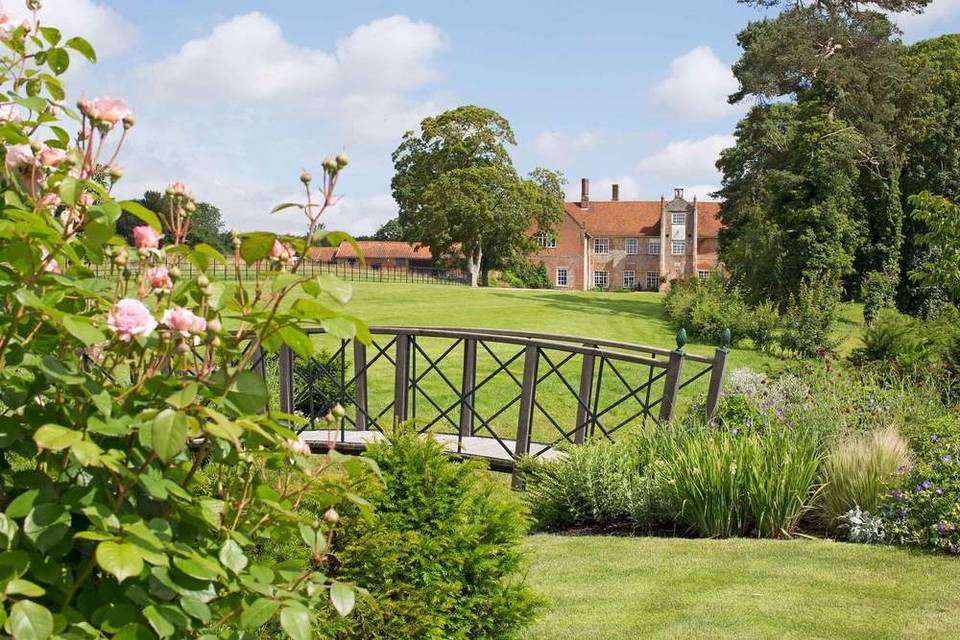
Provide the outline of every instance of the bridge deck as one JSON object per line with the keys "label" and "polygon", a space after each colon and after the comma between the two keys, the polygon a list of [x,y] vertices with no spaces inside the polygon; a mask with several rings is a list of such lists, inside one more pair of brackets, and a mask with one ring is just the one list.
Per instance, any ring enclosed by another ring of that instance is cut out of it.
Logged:
{"label": "bridge deck", "polygon": [[[429,434],[444,444],[447,451],[468,458],[486,459],[493,469],[510,470],[515,466],[512,457],[497,440],[491,437],[462,437],[458,451],[458,437],[454,434],[442,434]],[[381,441],[385,435],[378,431],[358,431],[350,430],[342,433],[338,430],[309,430],[301,432],[300,437],[316,451],[325,451],[330,441],[334,441],[336,449],[346,451],[362,451],[368,443]],[[532,442],[530,446],[530,455],[546,459],[554,459],[562,455],[560,451],[550,448],[548,444]],[[504,439],[503,444],[511,450],[515,450],[516,441]]]}

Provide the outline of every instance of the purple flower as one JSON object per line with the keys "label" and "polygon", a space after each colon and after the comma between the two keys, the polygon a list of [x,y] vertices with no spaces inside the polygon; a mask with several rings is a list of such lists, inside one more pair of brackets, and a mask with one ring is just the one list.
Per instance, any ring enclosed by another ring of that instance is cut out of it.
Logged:
{"label": "purple flower", "polygon": [[929,489],[932,485],[931,481],[929,480],[925,480],[921,482],[921,485],[924,490]]}
{"label": "purple flower", "polygon": [[941,460],[946,463],[951,463],[952,461],[952,456],[948,454],[943,456],[942,456]]}
{"label": "purple flower", "polygon": [[939,440],[939,436],[936,434],[932,434],[930,437],[931,441],[934,442],[938,442]]}
{"label": "purple flower", "polygon": [[898,489],[894,489],[888,494],[898,502],[898,503],[903,501],[903,493]]}
{"label": "purple flower", "polygon": [[944,492],[943,488],[939,487],[935,490],[935,494],[943,496]]}
{"label": "purple flower", "polygon": [[950,543],[947,548],[949,553],[952,555],[956,555],[957,553],[957,547],[952,543]]}
{"label": "purple flower", "polygon": [[897,473],[899,474],[903,474],[906,470],[906,466],[904,465],[900,465],[897,469]]}
{"label": "purple flower", "polygon": [[745,426],[748,428],[752,427],[753,422],[752,419],[753,418],[748,417],[745,422]]}
{"label": "purple flower", "polygon": [[938,533],[942,535],[946,532],[946,528],[944,524],[940,523],[941,524],[938,524],[936,528]]}

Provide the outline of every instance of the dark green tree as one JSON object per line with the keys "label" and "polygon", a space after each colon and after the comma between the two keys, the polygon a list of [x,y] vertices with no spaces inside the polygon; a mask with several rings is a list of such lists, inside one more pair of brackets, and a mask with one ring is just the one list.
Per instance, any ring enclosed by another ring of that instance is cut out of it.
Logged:
{"label": "dark green tree", "polygon": [[418,132],[408,131],[393,156],[395,173],[392,183],[393,195],[399,206],[398,220],[410,241],[430,247],[434,256],[461,255],[474,287],[479,284],[481,271],[504,262],[514,255],[528,253],[534,249],[528,232],[534,226],[551,231],[559,221],[563,211],[563,199],[554,188],[559,174],[536,173],[531,179],[522,179],[514,169],[507,147],[517,143],[508,121],[495,111],[475,106],[463,106],[423,120]]}
{"label": "dark green tree", "polygon": [[[196,209],[193,214],[187,239],[187,244],[192,246],[202,243],[208,244],[222,251],[229,251],[231,246],[229,237],[225,229],[221,212],[217,207],[207,202],[196,202]],[[147,191],[138,202],[160,216],[165,216],[169,206],[166,195],[156,191]],[[133,243],[132,231],[135,226],[143,225],[142,221],[128,213],[124,212],[116,224],[117,233],[125,238],[128,242]]]}
{"label": "dark green tree", "polygon": [[392,218],[379,227],[372,237],[373,240],[386,241],[403,241],[407,240],[407,233],[405,228],[400,222],[398,218]]}

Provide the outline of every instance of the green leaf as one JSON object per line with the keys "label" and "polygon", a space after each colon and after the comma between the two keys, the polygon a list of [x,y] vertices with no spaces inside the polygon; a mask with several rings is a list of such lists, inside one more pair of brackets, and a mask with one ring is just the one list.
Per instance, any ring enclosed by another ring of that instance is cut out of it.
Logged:
{"label": "green leaf", "polygon": [[194,252],[201,254],[221,264],[226,264],[226,259],[220,251],[208,244],[204,243],[200,243],[193,247]]}
{"label": "green leaf", "polygon": [[69,66],[70,58],[68,51],[62,48],[52,48],[47,50],[46,55],[46,60],[49,67],[55,74],[59,75],[65,72]]}
{"label": "green leaf", "polygon": [[68,448],[81,441],[83,437],[82,432],[70,429],[59,425],[51,424],[47,424],[39,428],[34,434],[33,438],[38,448],[59,451]]}
{"label": "green leaf", "polygon": [[332,317],[322,321],[321,325],[325,331],[335,337],[345,340],[351,340],[356,334],[356,325],[351,319],[344,317]]}
{"label": "green leaf", "polygon": [[169,396],[166,400],[167,404],[177,409],[183,409],[191,405],[195,402],[198,391],[198,384],[192,380],[181,389]]}
{"label": "green leaf", "polygon": [[227,395],[228,399],[243,413],[255,413],[267,404],[269,397],[265,381],[260,375],[253,371],[244,371],[239,374],[233,388]]}
{"label": "green leaf", "polygon": [[282,629],[286,632],[288,636],[294,640],[311,640],[312,636],[312,621],[309,613],[305,608],[294,606],[285,606],[280,613],[280,622]]}
{"label": "green leaf", "polygon": [[33,112],[42,113],[46,108],[48,104],[47,100],[39,96],[25,97],[15,96],[11,96],[11,99],[18,104]]}
{"label": "green leaf", "polygon": [[146,627],[138,623],[131,623],[121,628],[116,635],[113,636],[113,640],[155,640],[155,635]]}
{"label": "green leaf", "polygon": [[14,640],[44,640],[52,635],[54,630],[54,620],[52,614],[46,607],[28,600],[20,600],[12,606],[6,626]]}
{"label": "green leaf", "polygon": [[342,304],[348,303],[352,296],[352,286],[348,283],[329,273],[324,273],[317,276],[316,279],[322,290]]}
{"label": "green leaf", "polygon": [[46,26],[42,26],[38,29],[40,33],[50,46],[56,46],[59,42],[61,38],[61,32],[57,28]]}
{"label": "green leaf", "polygon": [[118,543],[110,541],[103,541],[97,547],[95,555],[98,566],[105,571],[113,575],[122,583],[126,578],[139,575],[142,571],[144,566],[143,560],[136,546],[126,543]]}
{"label": "green leaf", "polygon": [[103,342],[106,338],[101,330],[93,326],[92,321],[87,318],[81,316],[65,315],[63,319],[64,328],[72,335],[86,345],[89,346]]}
{"label": "green leaf", "polygon": [[254,232],[241,235],[240,255],[248,265],[267,258],[270,254],[271,250],[276,239],[276,235],[268,232]]}
{"label": "green leaf", "polygon": [[68,176],[62,179],[59,186],[59,194],[63,202],[70,206],[75,206],[82,191],[82,184],[78,179]]}
{"label": "green leaf", "polygon": [[97,58],[94,48],[88,41],[80,37],[70,37],[63,45],[74,50],[81,54],[91,62],[96,64]]}
{"label": "green leaf", "polygon": [[130,200],[125,200],[118,203],[123,210],[131,214],[158,231],[162,231],[162,227],[159,219],[155,213],[138,202]]}
{"label": "green leaf", "polygon": [[244,554],[242,549],[238,543],[229,538],[224,544],[219,553],[219,558],[221,563],[235,573],[239,574],[248,565],[248,560]]}
{"label": "green leaf", "polygon": [[297,203],[289,202],[285,202],[277,205],[271,209],[271,214],[276,213],[289,208],[303,208],[303,205]]}
{"label": "green leaf", "polygon": [[171,636],[176,632],[176,628],[161,612],[155,605],[149,605],[143,611],[144,616],[156,632],[162,638],[166,638]]}
{"label": "green leaf", "polygon": [[301,524],[299,527],[301,537],[314,554],[322,553],[326,546],[326,539],[322,530],[318,528],[314,528],[306,524]]}
{"label": "green leaf", "polygon": [[32,598],[41,597],[46,593],[44,589],[38,585],[27,580],[17,578],[9,581],[6,585],[4,592],[7,595],[21,595]]}
{"label": "green leaf", "polygon": [[275,600],[264,598],[259,598],[241,612],[240,619],[240,624],[243,629],[252,629],[260,627],[264,624],[272,617],[281,604]]}
{"label": "green leaf", "polygon": [[71,517],[59,504],[46,503],[35,506],[26,517],[23,526],[24,535],[31,541],[38,550],[45,552],[57,545],[70,531]]}
{"label": "green leaf", "polygon": [[285,325],[278,330],[278,334],[283,341],[294,353],[303,358],[308,359],[312,357],[314,352],[313,344],[309,336],[303,331],[297,327],[292,325]]}
{"label": "green leaf", "polygon": [[180,600],[181,608],[189,615],[199,620],[205,624],[209,623],[212,616],[209,606],[193,597],[182,596]]}
{"label": "green leaf", "polygon": [[101,466],[101,458],[103,451],[97,444],[89,440],[84,440],[75,444],[71,449],[71,453],[76,460],[83,466]]}
{"label": "green leaf", "polygon": [[351,586],[341,582],[334,582],[330,589],[330,595],[331,601],[334,607],[341,616],[347,616],[352,610],[355,603],[355,592]]}
{"label": "green leaf", "polygon": [[169,462],[186,447],[187,425],[185,416],[174,409],[164,409],[154,418],[151,424],[150,444],[153,451],[162,462]]}

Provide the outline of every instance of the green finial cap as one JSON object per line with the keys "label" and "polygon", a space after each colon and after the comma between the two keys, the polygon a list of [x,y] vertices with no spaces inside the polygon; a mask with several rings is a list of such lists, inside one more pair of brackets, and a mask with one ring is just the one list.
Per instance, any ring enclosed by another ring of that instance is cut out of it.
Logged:
{"label": "green finial cap", "polygon": [[730,344],[731,338],[731,332],[728,326],[722,330],[720,336],[720,346],[725,348]]}
{"label": "green finial cap", "polygon": [[682,350],[687,342],[687,333],[684,328],[680,328],[676,335],[676,341],[678,350]]}

